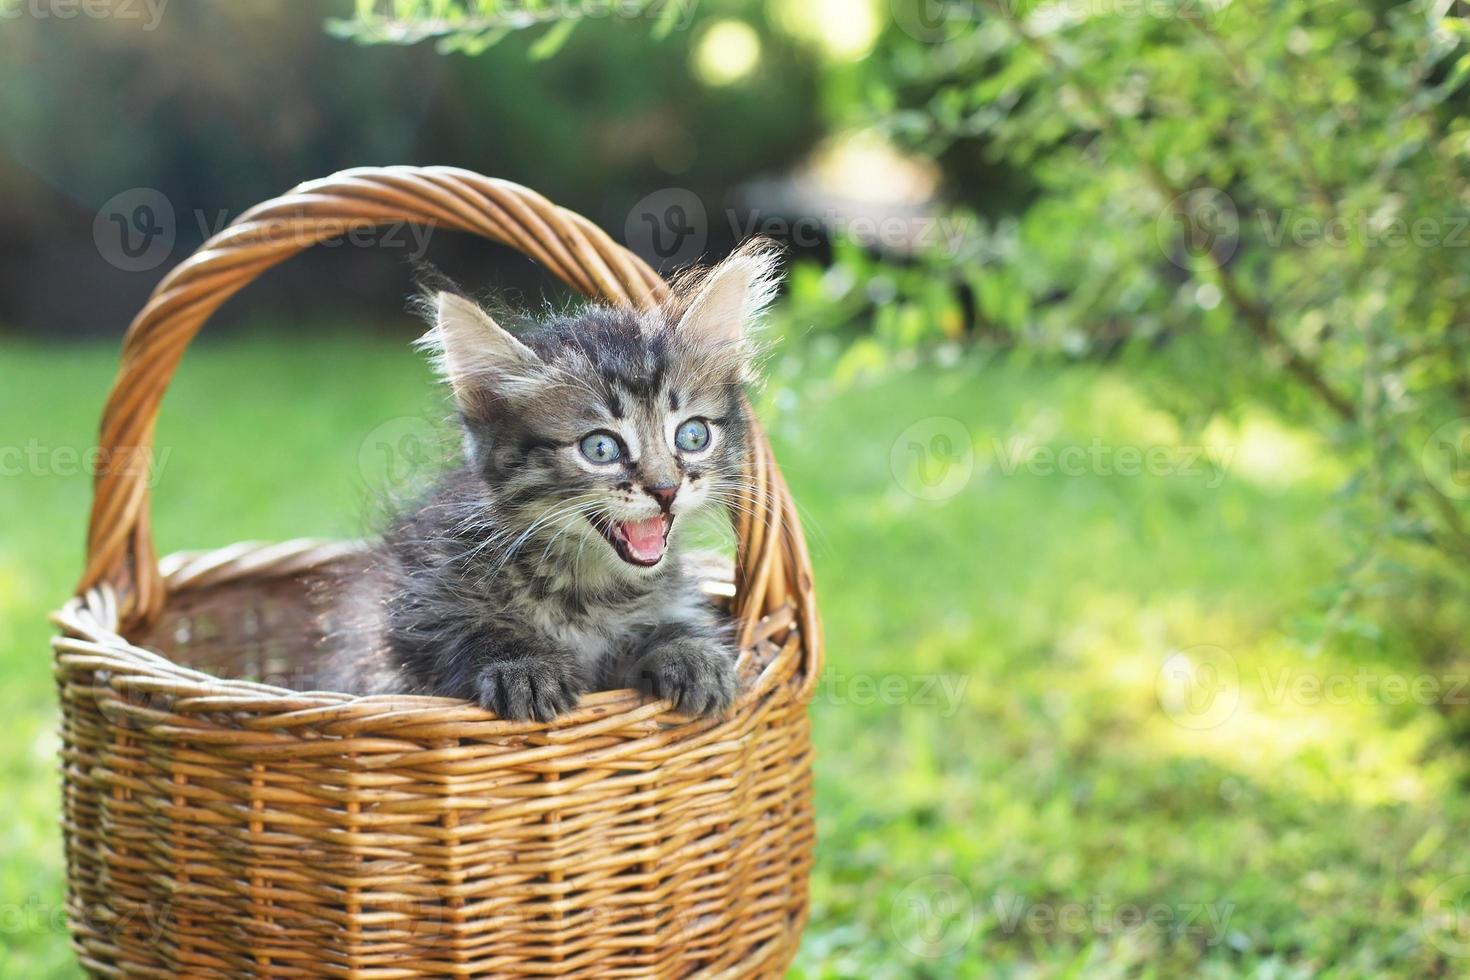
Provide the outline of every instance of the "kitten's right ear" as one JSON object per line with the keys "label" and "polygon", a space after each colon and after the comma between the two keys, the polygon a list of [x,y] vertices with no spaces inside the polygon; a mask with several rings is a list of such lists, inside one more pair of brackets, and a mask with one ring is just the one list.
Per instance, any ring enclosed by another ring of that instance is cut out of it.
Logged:
{"label": "kitten's right ear", "polygon": [[416,345],[433,353],[436,369],[450,385],[461,412],[470,417],[483,417],[499,399],[499,393],[506,393],[529,380],[530,371],[542,363],[531,349],[496,323],[493,318],[476,303],[452,292],[444,291],[427,298],[435,325]]}
{"label": "kitten's right ear", "polygon": [[675,329],[678,334],[720,348],[734,348],[746,342],[749,334],[776,296],[780,277],[778,269],[781,248],[769,239],[755,238],[747,242],[695,281],[695,290]]}

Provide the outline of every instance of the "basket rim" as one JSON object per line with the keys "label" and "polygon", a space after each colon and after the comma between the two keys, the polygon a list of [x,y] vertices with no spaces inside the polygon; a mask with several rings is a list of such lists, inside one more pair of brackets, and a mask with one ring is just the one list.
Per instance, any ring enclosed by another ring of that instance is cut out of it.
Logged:
{"label": "basket rim", "polygon": [[[123,637],[124,612],[114,587],[104,583],[70,599],[49,618],[63,631],[51,641],[57,664],[107,673],[106,684],[116,689],[186,700],[202,714],[246,713],[271,718],[271,724],[252,723],[251,728],[347,726],[356,734],[368,730],[404,734],[405,729],[453,727],[458,737],[542,734],[559,736],[642,721],[660,729],[679,728],[694,733],[721,726],[736,726],[759,703],[780,689],[795,686],[797,697],[808,698],[817,678],[804,672],[799,617],[790,599],[763,617],[738,652],[742,666],[758,645],[773,644],[777,652],[753,682],[743,687],[729,714],[721,719],[695,719],[675,712],[671,703],[628,688],[587,693],[575,708],[548,722],[505,720],[468,700],[428,695],[355,695],[325,690],[299,691],[271,684],[223,677],[183,664]],[[170,602],[225,585],[287,578],[363,554],[369,541],[300,538],[277,543],[244,541],[221,548],[175,552],[159,562]]]}

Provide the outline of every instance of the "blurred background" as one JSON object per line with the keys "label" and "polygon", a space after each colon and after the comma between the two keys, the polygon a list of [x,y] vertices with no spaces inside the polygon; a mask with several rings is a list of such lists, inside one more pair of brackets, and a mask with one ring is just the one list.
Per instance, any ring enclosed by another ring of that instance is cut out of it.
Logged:
{"label": "blurred background", "polygon": [[[1469,33],[1461,0],[768,0],[0,0],[0,710],[9,722],[0,767],[0,977],[76,976],[62,913],[54,698],[45,622],[79,575],[97,422],[125,326],[163,275],[244,210],[303,181],[358,165],[451,164],[523,183],[590,218],[667,273],[762,233],[786,243],[791,264],[758,404],[804,515],[829,637],[828,670],[815,702],[820,846],[798,977],[1411,977],[1470,976],[1470,213]],[[226,306],[185,359],[159,422],[155,529],[163,551],[305,535],[359,535],[445,405],[408,343],[420,328],[405,310],[417,262],[533,309],[566,301],[558,287],[511,250],[406,225],[329,243],[271,272]]]}

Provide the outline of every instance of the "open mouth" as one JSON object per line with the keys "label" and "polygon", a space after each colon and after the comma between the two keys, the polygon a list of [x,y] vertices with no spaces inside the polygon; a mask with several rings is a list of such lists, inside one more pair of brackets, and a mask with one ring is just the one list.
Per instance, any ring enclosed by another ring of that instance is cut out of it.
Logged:
{"label": "open mouth", "polygon": [[617,521],[609,519],[606,515],[599,515],[589,518],[592,523],[626,563],[644,567],[652,567],[662,561],[667,549],[667,540],[673,521],[672,515],[665,513],[637,521]]}

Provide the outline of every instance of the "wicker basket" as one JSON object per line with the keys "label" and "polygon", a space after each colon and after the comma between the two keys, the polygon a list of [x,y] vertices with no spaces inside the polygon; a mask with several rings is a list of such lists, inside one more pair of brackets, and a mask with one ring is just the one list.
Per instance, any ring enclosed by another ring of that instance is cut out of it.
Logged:
{"label": "wicker basket", "polygon": [[[319,613],[303,578],[351,574],[360,549],[351,544],[307,540],[154,558],[145,467],[114,466],[99,474],[79,595],[56,615],[70,929],[82,965],[95,976],[778,976],[793,957],[804,920],[813,831],[807,699],[820,669],[821,642],[803,536],[763,434],[754,429],[751,496],[735,521],[737,548],[730,604],[739,626],[745,690],[728,720],[689,722],[630,691],[598,692],[551,725],[503,721],[473,705],[451,699],[302,693],[252,680],[312,648]],[[587,221],[516,185],[449,168],[351,170],[299,188],[246,214],[165,278],[126,335],[120,371],[105,408],[99,444],[112,460],[148,452],[162,395],[189,341],[218,307],[261,273],[313,242],[397,221],[475,232],[522,250],[583,294],[637,306],[665,290],[655,273]]]}

